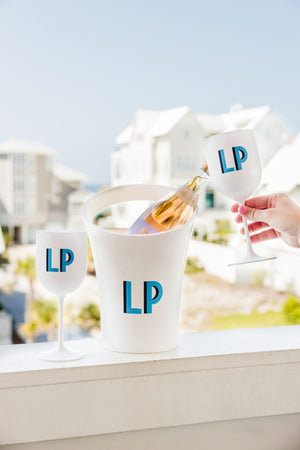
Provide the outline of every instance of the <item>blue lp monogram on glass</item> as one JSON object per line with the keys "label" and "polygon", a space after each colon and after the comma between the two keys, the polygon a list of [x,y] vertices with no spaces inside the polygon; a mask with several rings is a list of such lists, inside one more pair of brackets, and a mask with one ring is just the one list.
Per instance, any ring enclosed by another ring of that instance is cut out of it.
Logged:
{"label": "blue lp monogram on glass", "polygon": [[60,249],[60,266],[59,268],[55,267],[52,266],[52,248],[47,248],[46,251],[46,271],[49,272],[66,272],[66,267],[72,264],[74,260],[74,253],[72,250],[68,249]]}
{"label": "blue lp monogram on glass", "polygon": [[219,150],[218,153],[221,167],[222,173],[226,173],[231,172],[237,170],[242,170],[242,163],[243,163],[247,160],[248,156],[248,154],[245,148],[241,146],[234,146],[236,147],[232,147],[233,156],[235,165],[235,169],[234,167],[227,167],[224,151],[224,149]]}
{"label": "blue lp monogram on glass", "polygon": [[[163,288],[161,284],[156,281],[144,281],[144,314],[152,314],[152,306],[160,301],[162,297],[163,293]],[[127,314],[142,314],[142,308],[132,308],[132,281],[123,281],[123,312]],[[155,292],[153,297],[152,295],[152,288]]]}

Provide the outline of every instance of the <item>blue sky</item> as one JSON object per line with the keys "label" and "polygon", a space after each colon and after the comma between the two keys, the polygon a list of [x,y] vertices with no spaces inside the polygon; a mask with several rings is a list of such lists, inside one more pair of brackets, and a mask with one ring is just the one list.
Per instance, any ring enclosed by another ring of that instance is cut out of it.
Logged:
{"label": "blue sky", "polygon": [[248,107],[269,104],[286,122],[294,134],[300,131],[300,4],[299,0],[273,1],[256,0],[248,2],[239,1],[153,0],[149,1],[117,0],[0,0],[0,141],[14,137],[39,141],[56,149],[58,161],[87,173],[91,181],[101,184],[108,183],[110,178],[110,153],[115,147],[115,138],[130,123],[136,109],[165,109],[185,105],[200,113],[215,113],[227,111],[232,103],[241,103]]}

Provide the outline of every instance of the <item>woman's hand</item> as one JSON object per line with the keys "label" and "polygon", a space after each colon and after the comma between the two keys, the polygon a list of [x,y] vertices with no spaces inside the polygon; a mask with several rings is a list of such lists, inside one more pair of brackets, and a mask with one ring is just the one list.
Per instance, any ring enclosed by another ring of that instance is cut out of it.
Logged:
{"label": "woman's hand", "polygon": [[[252,222],[248,227],[251,238],[251,242],[257,242],[280,237],[284,242],[293,247],[300,247],[300,208],[285,194],[273,194],[251,198],[245,202],[245,206],[241,206],[234,204],[230,210],[234,213],[238,213],[235,219],[237,223],[242,223],[242,215]],[[244,228],[242,228],[240,233],[244,234]]]}

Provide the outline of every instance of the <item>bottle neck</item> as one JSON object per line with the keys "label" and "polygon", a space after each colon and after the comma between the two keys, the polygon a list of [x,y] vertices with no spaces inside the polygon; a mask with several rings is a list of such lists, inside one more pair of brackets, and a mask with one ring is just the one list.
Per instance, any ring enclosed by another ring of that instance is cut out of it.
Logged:
{"label": "bottle neck", "polygon": [[192,206],[196,206],[198,198],[200,192],[200,188],[203,189],[205,188],[208,182],[209,178],[207,172],[206,173],[207,165],[201,169],[198,175],[193,178],[180,188],[177,191],[180,196],[184,199],[186,203],[190,204]]}
{"label": "bottle neck", "polygon": [[185,186],[186,186],[192,191],[196,192],[198,191],[200,187],[204,182],[209,180],[209,178],[206,168],[207,170],[207,166],[206,166],[200,170],[199,174],[197,174],[194,178],[187,182]]}

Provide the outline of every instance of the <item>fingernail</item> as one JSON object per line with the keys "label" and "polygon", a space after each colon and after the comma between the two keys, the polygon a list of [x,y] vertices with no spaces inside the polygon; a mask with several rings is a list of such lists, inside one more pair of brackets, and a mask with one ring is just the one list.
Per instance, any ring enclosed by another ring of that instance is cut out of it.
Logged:
{"label": "fingernail", "polygon": [[245,214],[247,211],[247,207],[245,206],[241,206],[240,211],[241,214]]}

